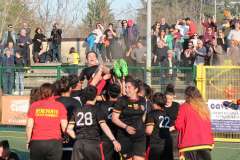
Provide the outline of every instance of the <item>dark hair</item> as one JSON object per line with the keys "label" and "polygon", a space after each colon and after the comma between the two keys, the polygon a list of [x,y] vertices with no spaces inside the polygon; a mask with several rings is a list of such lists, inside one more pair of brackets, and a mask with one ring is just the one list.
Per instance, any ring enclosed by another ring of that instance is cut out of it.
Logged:
{"label": "dark hair", "polygon": [[30,105],[34,102],[35,102],[41,99],[40,90],[40,88],[38,87],[36,88],[31,89],[30,94]]}
{"label": "dark hair", "polygon": [[222,39],[221,38],[217,38],[217,45],[219,45],[223,47],[224,47],[224,44]]}
{"label": "dark hair", "polygon": [[71,47],[69,51],[70,54],[76,52],[75,49],[75,47]]}
{"label": "dark hair", "polygon": [[125,21],[127,24],[127,20],[122,20],[121,23],[123,25]]}
{"label": "dark hair", "polygon": [[99,23],[96,23],[96,27],[97,27],[102,23],[97,22]]}
{"label": "dark hair", "polygon": [[8,27],[13,27],[13,25],[12,24],[8,24]]}
{"label": "dark hair", "polygon": [[140,90],[139,82],[140,81],[136,80],[130,78],[125,80],[126,82],[127,83],[131,83],[134,87],[134,88],[138,89],[138,93]]}
{"label": "dark hair", "polygon": [[165,91],[165,95],[175,95],[175,89],[174,85],[170,83],[171,84],[168,84]]}
{"label": "dark hair", "polygon": [[69,82],[69,86],[73,89],[75,89],[76,88],[78,83],[79,83],[79,78],[76,74],[72,74],[68,76]]}
{"label": "dark hair", "polygon": [[153,104],[156,104],[162,108],[164,108],[167,101],[166,96],[162,93],[158,92],[156,93],[152,96],[152,100],[151,98]]}
{"label": "dark hair", "polygon": [[67,92],[71,89],[70,88],[69,78],[65,76],[61,77],[61,78],[58,82],[59,86],[58,84],[58,92],[62,94],[63,93]]}
{"label": "dark hair", "polygon": [[94,53],[98,59],[98,56],[96,52],[94,51],[88,51],[86,54],[86,59],[88,59],[88,55],[91,53]]}
{"label": "dark hair", "polygon": [[60,80],[56,80],[52,85],[53,85],[54,95],[55,96],[61,96],[60,87]]}
{"label": "dark hair", "polygon": [[50,83],[45,83],[41,85],[40,88],[40,95],[41,99],[49,98],[49,97],[53,96],[54,90],[54,88],[52,84]]}
{"label": "dark hair", "polygon": [[188,86],[185,91],[186,100],[187,102],[191,99],[195,99],[195,98],[199,99],[198,98],[202,99],[202,96],[200,92],[196,87],[192,86]]}
{"label": "dark hair", "polygon": [[42,32],[42,29],[39,27],[38,27],[35,29],[35,33],[38,33],[39,28]]}
{"label": "dark hair", "polygon": [[121,91],[121,89],[119,85],[115,83],[111,84],[110,84],[108,89],[108,93],[111,98],[116,98],[120,95]]}
{"label": "dark hair", "polygon": [[150,86],[148,84],[144,83],[142,83],[139,87],[141,91],[144,91],[144,94],[147,99],[151,98],[152,94],[152,90]]}
{"label": "dark hair", "polygon": [[2,140],[0,143],[0,147],[3,147],[3,149],[9,149],[10,147],[8,140]]}
{"label": "dark hair", "polygon": [[186,21],[190,20],[190,18],[188,17],[186,17],[185,20]]}
{"label": "dark hair", "polygon": [[96,98],[97,94],[97,88],[95,86],[91,86],[91,85],[87,87],[84,89],[84,96],[86,99],[84,100],[88,101],[92,101]]}
{"label": "dark hair", "polygon": [[113,26],[113,23],[109,23],[109,27],[110,25]]}

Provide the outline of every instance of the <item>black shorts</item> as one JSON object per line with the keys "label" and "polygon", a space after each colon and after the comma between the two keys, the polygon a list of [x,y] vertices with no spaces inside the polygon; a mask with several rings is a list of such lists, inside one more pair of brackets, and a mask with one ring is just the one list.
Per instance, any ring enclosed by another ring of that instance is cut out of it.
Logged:
{"label": "black shorts", "polygon": [[209,149],[204,149],[200,150],[196,150],[192,151],[184,152],[183,155],[185,159],[186,160],[211,160],[211,154]]}
{"label": "black shorts", "polygon": [[119,137],[119,141],[121,145],[121,155],[125,158],[129,158],[135,156],[145,157],[146,145],[146,138],[145,136],[143,137],[136,138],[124,137]]}
{"label": "black shorts", "polygon": [[172,143],[171,139],[167,140],[163,140],[159,142],[155,143],[150,143],[149,147],[148,147],[146,155],[146,159],[151,160],[173,160],[174,158],[173,159]]}
{"label": "black shorts", "polygon": [[81,139],[77,140],[76,141],[73,147],[72,158],[72,160],[104,160],[104,157],[102,143],[99,142],[101,141],[95,140],[86,140]]}
{"label": "black shorts", "polygon": [[105,160],[115,160],[114,157],[115,151],[114,150],[114,146],[112,142],[108,140],[102,140],[103,148],[103,149]]}
{"label": "black shorts", "polygon": [[172,147],[173,151],[174,159],[178,159],[179,155],[178,144],[178,133],[177,132],[173,132],[172,134],[171,132],[171,136],[173,141],[173,146],[172,144],[173,148]]}
{"label": "black shorts", "polygon": [[72,153],[74,142],[75,141],[68,136],[65,135],[61,137],[64,139],[62,140],[63,146],[62,148],[63,152],[62,156],[62,160],[71,160]]}
{"label": "black shorts", "polygon": [[61,160],[62,154],[62,145],[61,141],[57,140],[33,140],[35,141],[31,141],[29,146],[30,150],[30,159],[33,160],[43,160],[41,159],[48,160]]}

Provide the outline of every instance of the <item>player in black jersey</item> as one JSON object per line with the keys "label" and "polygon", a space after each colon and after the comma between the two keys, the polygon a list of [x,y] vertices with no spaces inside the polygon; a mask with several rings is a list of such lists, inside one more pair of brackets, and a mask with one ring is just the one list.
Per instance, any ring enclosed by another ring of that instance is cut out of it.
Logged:
{"label": "player in black jersey", "polygon": [[121,153],[124,159],[133,160],[131,159],[138,160],[144,160],[145,154],[146,137],[145,136],[145,128],[143,120],[145,101],[146,100],[142,97],[138,96],[138,92],[139,90],[138,83],[134,80],[130,79],[126,81],[126,96],[123,96],[119,98],[116,104],[116,107],[113,109],[112,120],[115,124],[119,127],[117,133],[119,142],[121,143],[122,149]]}
{"label": "player in black jersey", "polygon": [[[110,84],[108,87],[108,92],[109,100],[101,102],[100,105],[104,118],[107,124],[111,130],[115,137],[117,129],[116,125],[112,123],[112,111],[114,108],[116,104],[117,98],[120,96],[121,90],[120,86],[118,84],[114,83],[115,84]],[[105,160],[116,160],[117,155],[114,154],[114,147],[112,143],[106,135],[106,134],[103,133],[101,137],[103,144],[103,148]]]}
{"label": "player in black jersey", "polygon": [[[165,94],[167,99],[166,103],[165,108],[167,114],[170,118],[170,127],[175,126],[175,122],[177,118],[178,113],[180,104],[179,103],[174,101],[175,96],[175,92],[174,87],[172,84],[168,84],[166,88]],[[175,130],[171,132],[171,134],[173,141],[173,147],[174,159],[178,159],[179,155],[178,148],[177,144],[178,146],[177,140],[178,134],[179,133]]]}
{"label": "player in black jersey", "polygon": [[69,82],[69,83],[71,90],[70,96],[78,100],[81,104],[81,105],[85,104],[85,101],[82,87],[82,83],[80,81],[78,76],[74,74],[68,76]]}
{"label": "player in black jersey", "polygon": [[[67,77],[63,77],[55,83],[55,89],[60,95],[60,97],[56,99],[57,101],[61,103],[66,107],[67,111],[67,117],[68,121],[69,121],[73,113],[73,109],[74,110],[81,107],[81,105],[79,101],[71,97],[70,96],[71,89],[70,84],[69,78]],[[63,134],[63,151],[62,160],[70,160],[71,158],[72,150],[74,142],[75,141],[66,134]]]}
{"label": "player in black jersey", "polygon": [[[121,150],[121,146],[116,140],[111,131],[107,125],[99,106],[95,106],[96,101],[96,97],[97,91],[96,87],[90,86],[89,86],[83,90],[86,97],[87,102],[86,103],[83,107],[77,108],[74,112],[72,117],[69,123],[67,131],[69,135],[73,138],[76,138],[76,141],[74,145],[72,156],[72,160],[99,160],[104,159],[104,155],[103,154],[100,136],[101,134],[101,128],[113,144],[114,145],[114,149],[118,152]],[[75,127],[75,131],[74,133],[74,129]]]}
{"label": "player in black jersey", "polygon": [[150,144],[147,151],[146,159],[149,160],[173,160],[172,145],[172,140],[169,129],[170,129],[170,118],[166,113],[164,109],[164,105],[166,104],[166,98],[164,94],[159,93],[155,93],[152,98],[152,111],[148,113],[146,121],[146,133],[151,136],[150,139]]}
{"label": "player in black jersey", "polygon": [[110,69],[103,65],[99,65],[97,57],[97,53],[93,51],[89,51],[86,56],[88,66],[81,71],[79,78],[82,83],[86,78],[88,82],[88,85],[92,85],[97,87],[98,95],[100,95],[106,84],[106,80],[110,78],[111,78]]}

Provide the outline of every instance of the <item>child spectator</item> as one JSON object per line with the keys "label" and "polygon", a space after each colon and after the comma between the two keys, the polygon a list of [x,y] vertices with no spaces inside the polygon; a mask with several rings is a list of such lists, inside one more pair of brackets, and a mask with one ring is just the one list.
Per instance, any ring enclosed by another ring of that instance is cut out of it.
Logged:
{"label": "child spectator", "polygon": [[2,74],[3,86],[3,94],[7,95],[11,95],[12,94],[12,90],[14,82],[13,83],[14,77],[14,71],[13,73],[14,68],[12,67],[16,66],[14,64],[14,55],[12,55],[10,50],[8,49],[6,49],[4,54],[2,58],[2,64],[3,70]]}
{"label": "child spectator", "polygon": [[67,57],[67,62],[69,65],[68,73],[71,74],[77,74],[78,72],[78,67],[79,61],[80,59],[79,54],[75,49],[74,47],[71,47],[69,53]]}
{"label": "child spectator", "polygon": [[24,64],[25,66],[24,60],[22,54],[18,51],[16,51],[15,62],[16,69],[15,72],[15,93],[13,94],[18,95],[23,95],[24,93]]}

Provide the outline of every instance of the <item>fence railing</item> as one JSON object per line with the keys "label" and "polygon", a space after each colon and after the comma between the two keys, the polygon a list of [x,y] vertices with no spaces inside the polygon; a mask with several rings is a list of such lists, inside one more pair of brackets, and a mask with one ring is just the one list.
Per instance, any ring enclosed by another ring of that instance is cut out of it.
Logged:
{"label": "fence railing", "polygon": [[[177,67],[171,68],[155,66],[150,69],[151,73],[152,87],[155,91],[159,91],[163,92],[165,88],[168,83],[174,83],[176,89],[177,99],[184,99],[184,92],[185,88],[189,85],[193,85],[196,83],[205,100],[212,99],[232,99],[240,97],[240,67],[232,66],[220,66],[222,67],[214,66],[198,66],[197,69],[194,67]],[[58,65],[56,66],[37,66],[27,67],[23,69],[24,74],[24,78],[25,90],[28,90],[32,88],[37,87],[46,82],[53,82],[57,79],[61,78],[61,76],[76,73],[78,75],[85,66]],[[216,140],[230,141],[235,142],[240,142],[240,133],[214,133]],[[136,78],[146,81],[146,73],[147,71],[145,67],[139,67],[129,66],[129,74]],[[13,73],[21,68],[15,67],[0,67],[0,81],[2,86],[3,73],[9,70]]]}
{"label": "fence railing", "polygon": [[[177,92],[177,98],[179,99],[183,98],[182,91],[186,86],[190,84],[194,84],[195,74],[195,69],[190,67],[176,67],[170,68],[157,66],[151,67],[152,88],[156,91],[164,92],[167,84],[171,83],[175,84]],[[43,82],[53,82],[57,79],[64,75],[75,74],[79,75],[81,71],[85,66],[62,65],[50,66],[36,66],[26,67],[23,69],[24,75],[24,86],[25,90],[40,86]],[[146,67],[141,67],[129,66],[129,74],[135,78],[144,81],[146,80]],[[0,72],[1,76],[0,81],[3,86],[3,76],[5,72],[9,72],[13,73],[18,71],[21,68],[15,67],[0,67]],[[110,68],[113,66],[109,66]]]}
{"label": "fence railing", "polygon": [[203,96],[206,100],[211,99],[233,99],[240,98],[240,66],[198,66],[197,69],[197,75],[196,79],[198,88],[201,92]]}
{"label": "fence railing", "polygon": [[[232,100],[239,99],[240,97],[240,66],[198,66],[197,69],[196,83],[198,88],[206,101],[210,99],[221,100]],[[240,142],[240,133],[234,132],[216,132],[218,133],[214,133],[215,140],[220,141],[236,142]],[[235,111],[238,112],[239,114],[239,111]]]}

